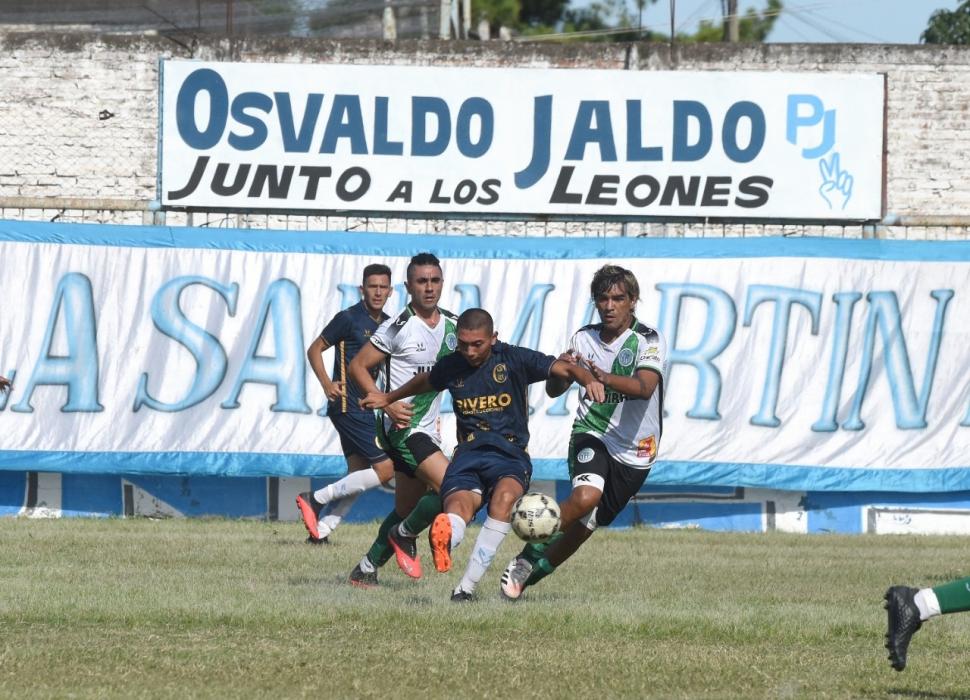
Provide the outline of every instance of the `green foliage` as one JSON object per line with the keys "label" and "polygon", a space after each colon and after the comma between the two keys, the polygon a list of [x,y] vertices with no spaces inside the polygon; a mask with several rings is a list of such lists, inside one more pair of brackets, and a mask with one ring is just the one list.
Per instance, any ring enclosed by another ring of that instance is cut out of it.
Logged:
{"label": "green foliage", "polygon": [[[643,9],[660,0],[595,0],[580,7],[571,7],[569,0],[473,0],[473,18],[486,18],[495,30],[502,24],[524,35],[539,35],[561,33],[566,40],[593,41],[668,41],[665,34],[638,29]],[[767,0],[767,7],[760,12],[750,8],[739,20],[739,35],[742,42],[761,42],[767,38],[782,9],[782,0]],[[677,34],[677,40],[685,42],[723,42],[723,25],[705,19],[694,34]],[[580,34],[571,38],[574,33]]]}
{"label": "green foliage", "polygon": [[970,44],[970,0],[965,0],[957,9],[950,11],[941,9],[937,10],[931,15],[926,29],[921,36],[921,41],[926,44],[958,44],[965,45]]}
{"label": "green foliage", "polygon": [[473,526],[455,555],[455,571],[438,576],[427,563],[425,579],[413,583],[390,563],[381,571],[381,587],[365,591],[348,586],[346,576],[372,540],[377,524],[341,526],[331,546],[307,547],[301,524],[216,520],[77,519],[40,520],[1,518],[0,527],[0,650],[0,697],[128,698],[133,697],[333,698],[588,697],[684,698],[967,697],[966,651],[970,646],[970,613],[926,622],[911,645],[908,668],[900,675],[889,668],[882,645],[885,619],[880,596],[890,583],[932,585],[967,574],[965,537],[936,537],[740,534],[642,529],[599,531],[568,563],[513,605],[501,600],[497,589],[501,569],[519,548],[511,536],[503,545],[474,602],[454,605],[448,598],[466,563],[479,528]]}
{"label": "green foliage", "polygon": [[[751,8],[738,20],[740,42],[764,42],[769,35],[783,8],[782,0],[768,0],[768,5],[763,11],[759,12]],[[722,23],[717,23],[707,20],[702,20],[695,34],[678,34],[677,39],[682,42],[719,42],[724,40],[724,28]]]}

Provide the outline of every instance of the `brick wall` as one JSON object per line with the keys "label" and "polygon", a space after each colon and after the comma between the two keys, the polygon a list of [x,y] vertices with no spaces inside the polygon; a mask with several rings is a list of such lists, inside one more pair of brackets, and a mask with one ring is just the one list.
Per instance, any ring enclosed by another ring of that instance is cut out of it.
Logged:
{"label": "brick wall", "polygon": [[146,201],[155,198],[158,60],[162,57],[193,57],[210,60],[284,62],[631,69],[636,70],[786,71],[885,72],[888,80],[887,211],[899,215],[970,216],[970,73],[970,48],[866,45],[681,45],[562,45],[420,41],[390,45],[372,41],[335,42],[297,39],[207,38],[188,48],[163,37],[28,33],[0,34],[0,197],[115,198]]}

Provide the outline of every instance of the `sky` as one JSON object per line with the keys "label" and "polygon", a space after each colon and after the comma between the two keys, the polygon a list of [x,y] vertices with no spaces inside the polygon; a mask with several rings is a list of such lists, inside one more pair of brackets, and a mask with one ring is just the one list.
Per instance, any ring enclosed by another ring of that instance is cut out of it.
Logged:
{"label": "sky", "polygon": [[[961,0],[783,0],[783,11],[767,41],[786,43],[815,42],[917,44],[931,14],[937,9],[955,10]],[[710,19],[721,22],[721,0],[674,0],[676,31],[694,32],[700,19]],[[671,0],[658,0],[644,9],[643,24],[656,31],[669,35]],[[750,7],[760,11],[767,6],[767,0],[739,0],[739,8],[742,14]],[[573,6],[588,4],[574,0]],[[630,0],[627,5],[634,6],[634,1]]]}

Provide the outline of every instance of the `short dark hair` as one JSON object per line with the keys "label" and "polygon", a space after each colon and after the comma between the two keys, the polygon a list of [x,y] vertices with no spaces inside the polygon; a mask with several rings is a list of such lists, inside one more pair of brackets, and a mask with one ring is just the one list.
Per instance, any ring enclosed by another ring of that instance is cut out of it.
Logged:
{"label": "short dark hair", "polygon": [[362,275],[362,284],[366,283],[368,277],[375,275],[387,276],[390,280],[392,276],[391,270],[388,265],[376,263],[365,266]]}
{"label": "short dark hair", "polygon": [[408,265],[406,272],[406,277],[410,279],[413,269],[418,266],[434,265],[441,271],[441,265],[439,260],[436,256],[429,252],[420,253],[412,257]]}
{"label": "short dark hair", "polygon": [[633,301],[639,300],[639,285],[637,279],[631,271],[616,265],[605,265],[595,272],[590,286],[591,298],[595,299],[606,292],[614,286],[622,287]]}
{"label": "short dark hair", "polygon": [[490,336],[494,331],[494,326],[492,317],[488,312],[480,308],[469,308],[461,313],[457,320],[457,329],[471,331],[484,329]]}

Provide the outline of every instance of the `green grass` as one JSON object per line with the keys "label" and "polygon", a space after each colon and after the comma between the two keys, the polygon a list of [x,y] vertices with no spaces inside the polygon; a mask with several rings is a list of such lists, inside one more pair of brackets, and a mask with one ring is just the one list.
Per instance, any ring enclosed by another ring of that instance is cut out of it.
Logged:
{"label": "green grass", "polygon": [[907,671],[891,671],[882,648],[885,620],[880,597],[890,583],[933,584],[970,573],[963,538],[714,534],[697,531],[628,530],[599,532],[564,568],[512,604],[500,600],[497,579],[517,545],[507,540],[473,603],[456,606],[448,601],[478,529],[456,554],[456,571],[411,583],[391,563],[381,572],[382,587],[365,592],[346,585],[346,576],[371,541],[377,525],[342,527],[332,547],[305,546],[301,525],[227,520],[0,520],[0,697],[201,697],[428,698],[793,697],[970,698],[970,613],[931,621],[915,636]]}

